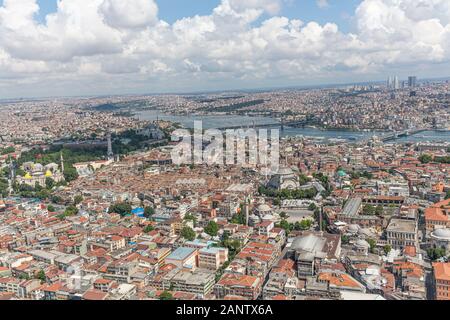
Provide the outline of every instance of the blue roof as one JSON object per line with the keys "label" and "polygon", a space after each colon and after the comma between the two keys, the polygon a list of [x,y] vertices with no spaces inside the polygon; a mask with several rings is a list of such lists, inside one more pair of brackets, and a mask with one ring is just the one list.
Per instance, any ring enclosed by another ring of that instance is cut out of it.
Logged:
{"label": "blue roof", "polygon": [[339,172],[338,170],[338,175],[342,177],[346,175],[346,172],[342,170],[340,170]]}
{"label": "blue roof", "polygon": [[137,215],[144,214],[145,211],[144,208],[136,208],[132,210],[131,213]]}
{"label": "blue roof", "polygon": [[183,260],[185,259],[193,253],[197,249],[185,247],[181,247],[179,248],[178,248],[167,257],[166,259],[179,260]]}

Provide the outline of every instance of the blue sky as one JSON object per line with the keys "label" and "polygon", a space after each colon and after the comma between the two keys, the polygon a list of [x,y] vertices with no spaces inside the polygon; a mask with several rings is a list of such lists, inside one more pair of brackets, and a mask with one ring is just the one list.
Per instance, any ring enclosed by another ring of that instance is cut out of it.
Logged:
{"label": "blue sky", "polygon": [[[125,93],[179,92],[257,88],[376,81],[395,75],[404,80],[410,75],[416,75],[420,78],[447,77],[450,69],[450,1],[372,0],[152,0],[106,0],[91,2],[91,6],[85,7],[88,0],[66,0],[65,10],[57,12],[57,0],[10,0],[6,3],[0,1],[0,96],[26,96]],[[53,12],[57,15],[50,25],[36,25],[36,21],[44,24],[46,15]],[[27,14],[34,10],[34,1],[39,3],[40,11],[34,18]],[[188,17],[173,28],[173,22]],[[292,20],[303,20],[303,26]],[[216,7],[218,14],[211,14]]]}
{"label": "blue sky", "polygon": [[[319,7],[316,0],[286,0],[279,15],[285,16],[291,19],[300,19],[306,22],[311,21],[315,21],[323,24],[329,22],[335,22],[343,32],[347,32],[352,31],[352,27],[351,18],[361,0],[328,0],[329,6],[324,8]],[[182,18],[197,15],[208,15],[221,2],[218,0],[155,0],[159,8],[159,17],[164,20],[170,23]],[[46,14],[56,11],[56,0],[38,0],[41,10],[38,18],[42,22]]]}

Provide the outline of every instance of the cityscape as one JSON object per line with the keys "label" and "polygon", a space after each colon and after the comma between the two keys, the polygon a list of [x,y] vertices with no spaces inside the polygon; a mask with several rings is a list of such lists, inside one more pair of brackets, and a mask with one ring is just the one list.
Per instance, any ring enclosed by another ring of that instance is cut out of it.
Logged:
{"label": "cityscape", "polygon": [[[252,67],[242,59],[242,66],[225,66],[227,49],[239,51],[236,43],[223,44],[224,38],[204,40],[217,46],[203,66],[183,60],[192,70],[192,87],[169,86],[179,76],[184,84],[184,72],[163,84],[168,90],[160,90],[150,77],[147,90],[140,90],[141,78],[124,81],[133,71],[99,80],[91,74],[97,59],[114,60],[110,68],[134,67],[124,52],[156,50],[142,47],[134,33],[156,33],[149,46],[160,46],[159,41],[167,41],[167,52],[159,64],[151,60],[152,72],[175,68],[179,60],[172,50],[193,50],[200,30],[186,31],[195,19],[200,28],[213,29],[208,18],[231,33],[253,27],[259,19],[268,19],[253,33],[266,32],[282,19],[284,1],[218,1],[210,17],[199,14],[172,22],[161,21],[164,7],[159,1],[92,1],[84,16],[103,13],[103,22],[127,39],[122,58],[96,51],[95,43],[86,54],[80,51],[86,43],[63,30],[62,43],[73,56],[59,57],[58,47],[51,54],[29,43],[37,31],[43,43],[53,44],[52,29],[63,25],[62,16],[68,15],[78,1],[60,0],[54,13],[38,13],[47,9],[40,1],[28,0],[0,1],[0,224],[0,300],[43,301],[83,300],[88,301],[296,301],[300,304],[309,301],[450,300],[450,74],[444,75],[434,69],[439,62],[447,74],[450,52],[447,41],[427,47],[435,39],[423,40],[421,49],[411,48],[440,61],[408,56],[404,63],[396,60],[404,51],[381,53],[392,57],[392,64],[374,75],[371,70],[382,58],[358,70],[337,63],[333,68],[346,70],[348,78],[334,71],[320,83],[311,75],[311,82],[255,82],[252,88],[233,80],[218,79],[237,67],[252,80]],[[428,31],[430,20],[447,27],[441,38],[450,39],[450,7],[446,1],[435,1],[422,19],[422,28]],[[279,62],[295,70],[295,58],[289,61],[267,48],[273,60],[260,64],[263,78]],[[357,38],[368,34],[369,26],[359,26],[361,35],[341,30],[340,40],[354,47],[367,45]],[[24,94],[37,78],[53,85],[56,94]],[[377,4],[393,2],[386,0],[357,1],[356,14],[366,17]],[[310,1],[317,12],[336,10],[337,3],[331,1]],[[287,18],[291,34],[311,32],[294,18]],[[32,59],[15,52],[29,45],[40,58]],[[182,47],[166,28],[178,30],[189,44]],[[318,26],[323,38],[338,33],[332,25]],[[13,33],[29,25],[37,29],[22,37]],[[323,76],[318,65],[303,66],[307,72]],[[366,59],[374,59],[379,44],[371,44]],[[83,64],[85,73],[80,74],[71,63]],[[311,57],[302,52],[300,58],[306,65]],[[197,75],[218,86],[203,85]],[[336,51],[348,51],[333,41]],[[124,90],[136,82],[136,92]],[[412,7],[404,12],[418,18]],[[353,56],[354,64],[363,64],[359,57]],[[277,76],[292,79],[291,72]],[[411,1],[399,0],[402,4],[396,12]],[[165,59],[177,61],[172,67]],[[117,54],[111,42],[111,55]],[[41,67],[46,75],[37,76]],[[287,48],[297,54],[291,43]],[[22,67],[31,71],[24,76]],[[206,79],[220,72],[216,79]]]}

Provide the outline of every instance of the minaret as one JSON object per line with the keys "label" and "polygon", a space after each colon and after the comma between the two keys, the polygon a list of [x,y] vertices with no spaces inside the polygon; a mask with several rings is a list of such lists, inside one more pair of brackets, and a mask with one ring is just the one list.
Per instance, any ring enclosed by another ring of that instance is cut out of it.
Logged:
{"label": "minaret", "polygon": [[249,226],[249,210],[250,198],[247,196],[245,199],[245,206],[244,208],[245,212],[245,216],[246,226]]}
{"label": "minaret", "polygon": [[112,138],[111,133],[109,130],[108,132],[107,138],[108,142],[108,147],[107,156],[108,160],[114,160],[114,155],[112,147]]}
{"label": "minaret", "polygon": [[15,181],[16,175],[15,163],[13,161],[11,157],[8,159],[10,160],[9,167],[10,171],[10,175],[8,183],[8,191],[9,195],[12,195],[13,191],[13,186]]}
{"label": "minaret", "polygon": [[61,168],[61,172],[64,174],[65,169],[64,166],[64,160],[62,150],[60,153]]}
{"label": "minaret", "polygon": [[323,232],[323,207],[321,207],[319,214],[319,224],[320,232]]}

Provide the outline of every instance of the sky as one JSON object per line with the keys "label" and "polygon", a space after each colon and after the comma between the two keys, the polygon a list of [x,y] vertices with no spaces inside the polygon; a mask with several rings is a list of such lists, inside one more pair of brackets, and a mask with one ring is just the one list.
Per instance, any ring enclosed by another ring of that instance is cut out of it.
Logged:
{"label": "sky", "polygon": [[[333,0],[327,1],[305,0],[294,0],[290,1],[286,1],[284,6],[280,9],[280,14],[292,19],[301,19],[305,21],[316,21],[320,23],[325,23],[331,21],[338,23],[342,29],[348,31],[351,17],[361,0]],[[220,4],[220,0],[156,0],[158,6],[160,18],[170,23],[183,18],[198,15],[207,15],[212,12],[214,8]],[[55,12],[57,8],[56,0],[39,0],[40,12],[37,16],[38,21],[44,22],[47,14]]]}
{"label": "sky", "polygon": [[112,0],[0,0],[0,99],[25,97],[155,93],[245,89],[375,81],[386,79],[389,75],[398,75],[402,80],[410,75],[426,78],[450,76],[450,1],[446,0]]}

